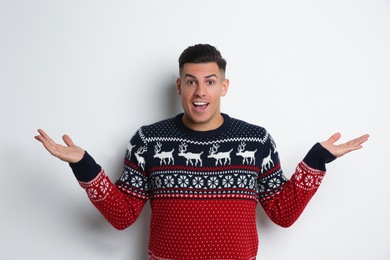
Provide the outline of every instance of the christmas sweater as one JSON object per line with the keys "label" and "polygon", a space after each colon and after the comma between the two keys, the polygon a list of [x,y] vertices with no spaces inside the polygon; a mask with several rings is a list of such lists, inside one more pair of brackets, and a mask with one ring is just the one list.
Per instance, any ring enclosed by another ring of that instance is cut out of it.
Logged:
{"label": "christmas sweater", "polygon": [[276,145],[269,133],[262,127],[250,124],[223,114],[224,122],[222,126],[215,130],[200,132],[189,129],[182,123],[182,113],[176,117],[141,127],[131,139],[127,146],[122,175],[114,184],[101,168],[87,152],[79,163],[70,164],[81,186],[85,189],[90,200],[106,219],[117,229],[123,229],[131,225],[138,217],[147,200],[150,200],[151,212],[149,251],[149,259],[163,260],[168,259],[256,259],[258,247],[258,238],[256,224],[256,207],[259,202],[271,220],[282,227],[288,227],[296,221],[318,188],[325,173],[325,163],[336,158],[317,142],[299,164],[290,179],[283,174]]}

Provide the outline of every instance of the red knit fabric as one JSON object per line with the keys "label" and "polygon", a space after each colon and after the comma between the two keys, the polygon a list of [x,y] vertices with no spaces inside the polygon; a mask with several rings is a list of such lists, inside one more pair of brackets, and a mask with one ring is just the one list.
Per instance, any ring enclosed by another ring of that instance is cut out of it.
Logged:
{"label": "red knit fabric", "polygon": [[[188,198],[186,195],[151,199],[152,214],[150,230],[149,253],[149,259],[246,259],[256,259],[258,240],[256,224],[256,211],[257,199],[245,197],[245,195],[222,195],[194,197]],[[271,219],[279,225],[287,227],[294,223],[318,188],[325,172],[313,169],[301,162],[292,178],[276,191],[263,197],[260,202]],[[85,188],[90,199],[97,208],[110,223],[118,229],[124,229],[133,223],[139,215],[147,199],[138,199],[127,190],[113,184],[102,170],[96,178],[88,183],[80,182],[81,186]],[[279,165],[269,171],[275,171]]]}
{"label": "red knit fabric", "polygon": [[297,220],[320,185],[325,174],[325,172],[311,168],[302,161],[297,167],[295,172],[291,179],[275,192],[273,192],[262,198],[260,201],[265,211],[272,221],[283,227],[289,227]]}

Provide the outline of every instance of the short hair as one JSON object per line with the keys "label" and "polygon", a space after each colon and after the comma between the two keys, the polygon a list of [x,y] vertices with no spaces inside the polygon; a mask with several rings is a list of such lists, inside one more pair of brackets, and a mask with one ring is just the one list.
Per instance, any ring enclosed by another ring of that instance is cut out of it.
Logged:
{"label": "short hair", "polygon": [[190,46],[183,51],[178,60],[179,64],[180,73],[186,63],[208,63],[213,62],[217,63],[219,69],[225,74],[227,62],[222,56],[220,52],[217,48],[209,44],[194,44],[196,45]]}

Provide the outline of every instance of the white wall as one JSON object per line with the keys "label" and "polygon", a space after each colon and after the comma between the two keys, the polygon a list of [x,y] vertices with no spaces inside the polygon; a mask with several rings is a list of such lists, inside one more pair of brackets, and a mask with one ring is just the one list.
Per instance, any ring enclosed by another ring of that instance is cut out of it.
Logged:
{"label": "white wall", "polygon": [[174,88],[178,56],[184,48],[195,43],[211,43],[219,48],[228,61],[228,76],[231,82],[229,93],[223,100],[223,111],[231,115],[266,127],[276,139],[286,175],[290,177],[296,165],[316,141],[322,141],[338,130],[343,134],[342,142],[369,132],[372,136],[364,149],[337,160],[330,165],[323,185],[299,220],[290,229],[283,229],[271,223],[259,207],[258,226],[260,240],[259,259],[324,259],[390,259],[390,199],[388,158],[390,97],[390,1],[381,0],[276,1],[180,0],[154,1],[54,1],[0,0],[0,120],[0,167],[1,171],[0,194],[0,259],[146,259],[150,210],[148,206],[135,225],[124,231],[115,231],[91,205],[66,164],[52,157],[33,138],[37,128],[43,128],[59,143],[63,133],[68,133],[76,143],[89,151],[114,180],[119,176],[126,143],[139,126],[172,116],[181,110]]}

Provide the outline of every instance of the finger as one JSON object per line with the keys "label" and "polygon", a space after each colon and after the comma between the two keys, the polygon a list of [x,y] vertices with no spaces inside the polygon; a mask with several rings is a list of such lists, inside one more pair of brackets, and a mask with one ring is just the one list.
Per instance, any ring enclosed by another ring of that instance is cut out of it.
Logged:
{"label": "finger", "polygon": [[41,142],[48,142],[52,144],[55,143],[46,132],[41,129],[38,129],[38,133],[39,131],[40,136],[37,136]]}
{"label": "finger", "polygon": [[49,141],[45,140],[49,137],[48,136],[43,130],[39,129],[38,128],[39,135],[34,136],[34,138],[43,144],[47,143]]}
{"label": "finger", "polygon": [[38,132],[43,138],[48,139],[46,138],[50,139],[50,138],[46,133],[44,130],[40,129],[38,129]]}
{"label": "finger", "polygon": [[332,144],[336,142],[341,138],[341,134],[338,132],[334,134],[326,141]]}
{"label": "finger", "polygon": [[38,135],[33,137],[35,138],[35,139],[41,142],[42,142],[40,138],[42,136]]}
{"label": "finger", "polygon": [[68,147],[75,146],[75,145],[72,140],[69,136],[65,134],[62,138],[65,143]]}
{"label": "finger", "polygon": [[368,135],[370,134],[366,134],[364,135],[363,135],[359,138],[361,143],[363,143],[367,141],[370,136]]}
{"label": "finger", "polygon": [[359,137],[349,141],[339,147],[342,148],[343,152],[342,152],[343,154],[363,148],[362,144],[368,140],[369,135],[367,134],[366,134]]}
{"label": "finger", "polygon": [[355,147],[362,148],[362,144],[368,140],[369,136],[370,135],[367,134],[363,135],[359,137],[354,139],[349,142],[351,146]]}
{"label": "finger", "polygon": [[51,139],[46,133],[46,132],[41,129],[38,129],[38,131],[40,135],[35,136],[36,139],[41,142],[46,149],[48,151],[53,155],[59,154],[58,153],[58,149],[60,146]]}

